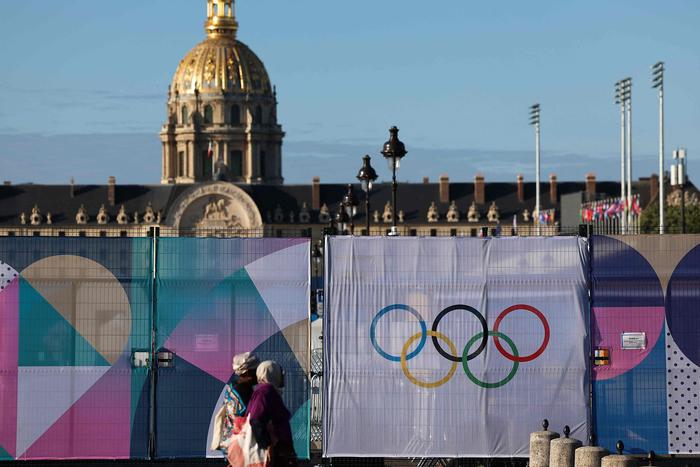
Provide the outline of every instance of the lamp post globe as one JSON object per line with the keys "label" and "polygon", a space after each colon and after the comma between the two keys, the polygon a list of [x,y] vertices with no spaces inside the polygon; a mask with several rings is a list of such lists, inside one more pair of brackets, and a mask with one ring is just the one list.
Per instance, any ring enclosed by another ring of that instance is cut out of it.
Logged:
{"label": "lamp post globe", "polygon": [[381,153],[387,160],[392,171],[392,232],[395,236],[397,234],[396,230],[397,216],[396,217],[397,207],[396,198],[397,190],[396,171],[399,169],[401,160],[407,153],[404,143],[399,140],[398,135],[399,130],[395,125],[389,129],[390,135],[389,141],[385,142]]}
{"label": "lamp post globe", "polygon": [[344,235],[347,230],[347,225],[350,220],[350,217],[346,211],[345,207],[342,202],[335,217],[336,222],[339,230],[339,234]]}
{"label": "lamp post globe", "polygon": [[363,164],[358,173],[357,178],[361,182],[362,189],[365,193],[366,223],[366,234],[370,236],[370,205],[369,196],[374,184],[378,177],[376,171],[371,165],[371,158],[368,154],[363,157]]}
{"label": "lamp post globe", "polygon": [[350,226],[350,231],[351,235],[354,235],[354,218],[357,213],[357,208],[358,202],[354,192],[352,184],[348,184],[346,193],[343,198],[342,205],[346,212],[349,218]]}

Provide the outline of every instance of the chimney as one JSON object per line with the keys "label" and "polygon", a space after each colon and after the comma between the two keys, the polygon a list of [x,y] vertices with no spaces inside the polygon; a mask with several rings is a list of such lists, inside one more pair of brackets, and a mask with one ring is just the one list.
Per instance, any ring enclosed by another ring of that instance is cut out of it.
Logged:
{"label": "chimney", "polygon": [[522,174],[518,174],[517,177],[517,196],[518,200],[520,203],[524,203],[525,199],[524,194],[524,178]]}
{"label": "chimney", "polygon": [[312,180],[312,209],[316,210],[320,209],[321,204],[320,201],[320,177],[316,176]]}
{"label": "chimney", "polygon": [[425,176],[423,178],[423,184],[429,184],[430,182],[430,181],[429,177]]}
{"label": "chimney", "polygon": [[449,203],[450,199],[449,192],[449,175],[441,175],[439,181],[439,187],[440,203]]}
{"label": "chimney", "polygon": [[474,199],[476,204],[485,204],[486,200],[485,199],[485,187],[484,176],[481,174],[477,174],[474,178]]}
{"label": "chimney", "polygon": [[74,198],[75,194],[75,182],[73,177],[71,177],[70,180],[70,198]]}
{"label": "chimney", "polygon": [[109,176],[108,181],[108,187],[107,194],[108,202],[109,206],[110,206],[114,207],[116,203],[116,178],[113,176]]}
{"label": "chimney", "polygon": [[586,176],[586,194],[589,201],[595,200],[596,196],[596,177],[594,173],[588,173]]}
{"label": "chimney", "polygon": [[556,174],[550,174],[550,203],[554,205],[557,203],[558,196],[557,187],[557,178]]}
{"label": "chimney", "polygon": [[659,188],[659,176],[656,174],[652,174],[650,177],[649,183],[649,187],[650,201],[652,201],[658,196]]}

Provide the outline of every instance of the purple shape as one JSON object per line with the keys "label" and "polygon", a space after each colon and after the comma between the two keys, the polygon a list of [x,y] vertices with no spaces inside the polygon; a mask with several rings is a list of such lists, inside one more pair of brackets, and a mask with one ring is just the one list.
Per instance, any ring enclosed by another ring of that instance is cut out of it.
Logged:
{"label": "purple shape", "polygon": [[11,456],[16,456],[17,389],[18,357],[19,315],[19,280],[16,279],[5,285],[0,294],[0,421],[0,444]]}
{"label": "purple shape", "polygon": [[123,357],[21,456],[22,459],[126,459],[130,457],[131,372],[127,358]]}
{"label": "purple shape", "polygon": [[[592,374],[594,380],[601,381],[613,378],[631,370],[645,360],[656,344],[663,330],[664,318],[664,307],[594,307],[592,315],[592,333],[591,340],[593,349],[600,348],[610,349],[610,365],[600,366],[594,366]],[[623,350],[621,346],[621,337],[623,332],[645,332],[647,341],[645,349],[635,350]]]}
{"label": "purple shape", "polygon": [[689,360],[700,367],[700,246],[696,246],[681,260],[674,271],[667,287],[666,317],[670,331],[676,344]]}

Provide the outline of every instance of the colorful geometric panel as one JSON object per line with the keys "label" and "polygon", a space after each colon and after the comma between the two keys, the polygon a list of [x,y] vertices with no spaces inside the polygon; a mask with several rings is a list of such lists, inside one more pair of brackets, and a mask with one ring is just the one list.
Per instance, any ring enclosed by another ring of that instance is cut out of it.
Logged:
{"label": "colorful geometric panel", "polygon": [[[596,425],[601,443],[611,449],[617,439],[622,439],[629,451],[640,453],[650,450],[675,454],[694,454],[699,452],[700,412],[700,345],[700,250],[700,236],[684,235],[638,235],[612,238],[597,236],[591,240],[593,297],[592,320],[592,347],[610,349],[610,364],[593,368]],[[624,332],[644,333],[646,348],[622,348],[622,336]]]}
{"label": "colorful geometric panel", "polygon": [[[309,243],[307,239],[239,239],[218,241],[185,239],[162,239],[164,247],[159,248],[157,285],[158,297],[158,346],[175,353],[175,368],[159,370],[157,393],[157,457],[221,457],[220,453],[209,451],[213,418],[220,405],[222,391],[232,375],[231,363],[234,355],[252,350],[261,360],[272,359],[281,364],[287,374],[284,400],[291,413],[295,414],[309,399],[308,379],[309,273]],[[302,411],[295,419],[295,437],[299,438],[297,455],[308,458],[309,411]]]}
{"label": "colorful geometric panel", "polygon": [[[0,391],[1,403],[0,446],[12,459],[60,459],[144,457],[148,434],[141,434],[141,439],[132,439],[132,425],[145,426],[147,421],[134,420],[134,413],[147,418],[147,411],[132,409],[132,391],[141,396],[146,380],[143,374],[133,382],[130,365],[131,343],[134,337],[144,347],[150,342],[150,282],[144,280],[149,278],[151,241],[146,239],[21,238],[0,238],[0,287]],[[137,315],[132,312],[132,301],[136,305]]]}

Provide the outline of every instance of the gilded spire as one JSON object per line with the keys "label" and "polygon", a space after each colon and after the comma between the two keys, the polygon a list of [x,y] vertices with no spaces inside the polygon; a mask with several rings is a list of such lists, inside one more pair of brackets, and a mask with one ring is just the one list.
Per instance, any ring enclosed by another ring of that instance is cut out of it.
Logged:
{"label": "gilded spire", "polygon": [[235,38],[238,27],[238,23],[235,16],[235,0],[207,0],[207,20],[205,24],[206,33],[211,37],[231,37]]}

